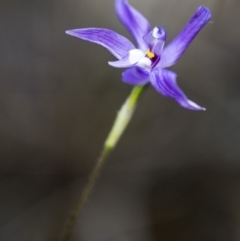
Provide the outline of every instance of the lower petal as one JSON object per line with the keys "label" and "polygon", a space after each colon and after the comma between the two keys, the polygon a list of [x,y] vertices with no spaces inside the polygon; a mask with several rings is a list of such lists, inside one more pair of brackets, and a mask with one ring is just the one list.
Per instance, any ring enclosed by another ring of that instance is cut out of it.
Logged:
{"label": "lower petal", "polygon": [[174,98],[182,107],[187,108],[193,110],[205,110],[205,108],[201,107],[192,101],[187,98],[186,96],[178,86],[176,80],[177,75],[173,72],[168,70],[156,69],[155,70],[151,72],[150,79],[151,82],[155,89],[160,93],[167,97]]}
{"label": "lower petal", "polygon": [[129,69],[128,69],[122,73],[122,78],[123,82],[133,85],[143,85],[149,82],[149,73],[145,70],[143,68],[137,67],[133,67]]}

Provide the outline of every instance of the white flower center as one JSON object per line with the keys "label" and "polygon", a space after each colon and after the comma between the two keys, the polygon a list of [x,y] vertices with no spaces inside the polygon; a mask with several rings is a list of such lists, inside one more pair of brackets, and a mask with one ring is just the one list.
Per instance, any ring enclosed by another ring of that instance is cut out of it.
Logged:
{"label": "white flower center", "polygon": [[131,64],[135,64],[136,62],[136,65],[145,69],[150,70],[152,62],[151,61],[148,57],[144,57],[146,56],[146,53],[143,51],[139,49],[133,49],[129,51],[129,61]]}
{"label": "white flower center", "polygon": [[138,49],[133,49],[129,51],[129,61],[132,65],[133,64],[137,62],[142,58],[145,57],[145,54],[142,50]]}
{"label": "white flower center", "polygon": [[145,58],[142,58],[138,61],[137,66],[144,68],[148,70],[150,70],[152,62],[148,57],[143,57]]}

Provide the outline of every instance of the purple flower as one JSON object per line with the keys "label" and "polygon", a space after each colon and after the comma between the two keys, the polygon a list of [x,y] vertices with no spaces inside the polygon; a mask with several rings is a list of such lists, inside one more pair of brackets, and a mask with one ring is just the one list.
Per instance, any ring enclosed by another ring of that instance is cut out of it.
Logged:
{"label": "purple flower", "polygon": [[109,65],[118,68],[129,68],[122,73],[122,78],[123,82],[133,85],[144,85],[150,82],[156,90],[164,96],[173,98],[183,107],[194,110],[205,110],[205,108],[201,107],[187,98],[186,96],[178,86],[176,80],[177,75],[174,72],[164,69],[175,64],[198,33],[211,18],[211,13],[206,7],[202,6],[198,8],[185,28],[181,31],[179,35],[174,39],[164,48],[166,37],[166,31],[160,27],[155,27],[152,31],[149,23],[145,17],[130,5],[129,5],[127,0],[115,0],[115,6],[116,12],[119,19],[132,35],[137,43],[137,48],[126,38],[109,29],[95,28],[90,28],[78,29],[66,31],[67,34],[101,45],[110,51],[118,60],[116,61],[109,62]]}

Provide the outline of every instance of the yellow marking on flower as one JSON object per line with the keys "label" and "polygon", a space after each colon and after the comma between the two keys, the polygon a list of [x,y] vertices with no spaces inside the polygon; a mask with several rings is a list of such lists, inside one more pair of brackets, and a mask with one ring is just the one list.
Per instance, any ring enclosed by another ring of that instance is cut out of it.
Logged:
{"label": "yellow marking on flower", "polygon": [[151,59],[155,57],[155,54],[153,53],[148,49],[146,53],[147,57]]}

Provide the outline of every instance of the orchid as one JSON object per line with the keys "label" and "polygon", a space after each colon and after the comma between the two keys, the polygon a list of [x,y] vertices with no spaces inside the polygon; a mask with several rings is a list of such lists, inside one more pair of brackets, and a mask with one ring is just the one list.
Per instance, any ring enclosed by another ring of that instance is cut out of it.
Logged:
{"label": "orchid", "polygon": [[206,110],[190,100],[189,100],[177,84],[176,80],[177,74],[171,71],[164,69],[175,64],[185,51],[188,46],[199,32],[211,18],[210,10],[201,5],[196,11],[185,28],[181,31],[179,35],[174,39],[164,48],[166,37],[166,31],[161,27],[154,27],[152,31],[149,22],[145,17],[129,4],[127,0],[115,0],[115,7],[118,18],[127,29],[131,33],[137,44],[137,48],[126,38],[109,29],[99,28],[85,28],[66,31],[69,35],[101,45],[111,52],[118,60],[109,62],[109,65],[118,68],[129,68],[122,73],[122,78],[123,82],[133,85],[144,85],[150,83],[158,92],[167,97],[173,98],[183,107],[193,110]]}
{"label": "orchid", "polygon": [[112,127],[104,143],[102,152],[90,176],[90,177],[77,201],[76,205],[68,219],[61,241],[70,241],[71,236],[78,217],[82,210],[89,196],[110,153],[113,151],[129,123],[133,115],[140,97],[150,83],[158,92],[167,97],[173,98],[183,107],[193,110],[205,110],[205,108],[201,107],[187,98],[183,92],[178,86],[176,80],[177,74],[167,69],[165,69],[175,64],[201,29],[204,27],[211,17],[210,11],[204,6],[199,7],[186,26],[175,39],[174,39],[164,48],[166,37],[166,31],[161,27],[155,27],[151,30],[150,24],[145,17],[130,5],[127,0],[115,0],[115,5],[117,16],[122,23],[132,35],[137,44],[137,48],[126,38],[109,29],[99,28],[85,28],[66,31],[69,35],[101,45],[111,52],[118,60],[107,62],[112,66],[118,68],[127,68],[122,74],[122,80],[126,83],[134,86],[130,94],[118,112]]}

